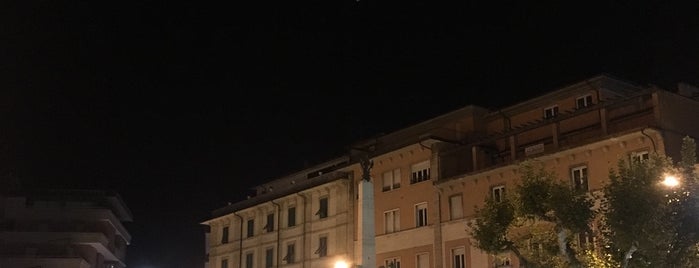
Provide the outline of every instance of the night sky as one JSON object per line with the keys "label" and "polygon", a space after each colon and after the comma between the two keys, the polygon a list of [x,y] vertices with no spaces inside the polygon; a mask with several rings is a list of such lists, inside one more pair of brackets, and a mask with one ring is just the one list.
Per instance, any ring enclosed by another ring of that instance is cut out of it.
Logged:
{"label": "night sky", "polygon": [[671,1],[609,1],[562,6],[561,1],[496,4],[491,1],[451,3],[430,1],[359,1],[351,0],[202,2],[198,1],[90,1],[26,0],[0,3],[0,118],[0,180],[18,179],[23,188],[77,188],[118,190],[134,214],[134,222],[126,225],[134,237],[126,255],[129,268],[173,267],[204,267],[204,230],[199,224],[215,209],[244,198],[247,187],[341,155],[351,142],[406,127],[470,104],[497,109],[603,73],[643,84],[651,83],[672,90],[679,81],[699,85],[699,1]]}

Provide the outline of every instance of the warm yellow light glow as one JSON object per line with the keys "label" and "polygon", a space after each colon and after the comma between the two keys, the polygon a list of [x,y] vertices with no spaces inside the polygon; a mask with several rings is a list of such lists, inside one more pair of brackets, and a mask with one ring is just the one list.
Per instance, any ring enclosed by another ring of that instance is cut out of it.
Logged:
{"label": "warm yellow light glow", "polygon": [[334,268],[349,268],[349,265],[344,261],[340,260],[335,263]]}
{"label": "warm yellow light glow", "polygon": [[673,187],[678,186],[680,182],[679,181],[677,178],[677,177],[670,175],[666,175],[663,181],[662,180],[663,185],[667,186],[668,187]]}

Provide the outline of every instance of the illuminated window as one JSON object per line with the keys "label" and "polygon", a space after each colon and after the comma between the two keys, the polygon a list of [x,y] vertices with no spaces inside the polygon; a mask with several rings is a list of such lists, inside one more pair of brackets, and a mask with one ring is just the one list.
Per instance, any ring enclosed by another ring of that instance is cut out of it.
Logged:
{"label": "illuminated window", "polygon": [[416,226],[417,227],[427,226],[427,203],[420,203],[415,206]]}
{"label": "illuminated window", "polygon": [[458,248],[452,249],[452,256],[453,260],[452,267],[455,268],[465,268],[465,249],[464,247],[460,247]]}
{"label": "illuminated window", "polygon": [[544,119],[550,119],[556,117],[559,113],[559,109],[557,105],[555,105],[544,109]]}
{"label": "illuminated window", "polygon": [[396,232],[400,230],[400,213],[398,209],[394,209],[396,210],[392,210],[384,212],[384,219],[385,233],[391,233]]}
{"label": "illuminated window", "polygon": [[401,178],[400,169],[394,169],[394,170],[386,172],[383,175],[383,184],[382,191],[388,191],[400,188],[401,182]]}
{"label": "illuminated window", "polygon": [[449,199],[450,213],[451,220],[463,218],[463,204],[462,195],[458,194],[460,195],[455,195],[450,197]]}
{"label": "illuminated window", "polygon": [[429,161],[423,161],[425,162],[418,163],[411,166],[411,178],[410,183],[412,184],[428,180],[430,179],[430,165]]}
{"label": "illuminated window", "polygon": [[571,169],[571,177],[574,189],[576,190],[583,191],[587,191],[588,189],[588,171],[587,166],[580,166]]}
{"label": "illuminated window", "polygon": [[592,104],[592,95],[585,95],[587,96],[583,96],[576,99],[576,108],[579,109],[591,106]]}

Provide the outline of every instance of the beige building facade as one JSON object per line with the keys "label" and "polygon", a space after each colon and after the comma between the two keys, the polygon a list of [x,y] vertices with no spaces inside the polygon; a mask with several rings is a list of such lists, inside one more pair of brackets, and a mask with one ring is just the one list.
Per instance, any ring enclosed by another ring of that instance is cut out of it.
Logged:
{"label": "beige building facade", "polygon": [[[518,164],[525,160],[535,159],[575,187],[595,194],[603,185],[611,168],[615,168],[619,159],[644,159],[654,152],[678,158],[683,136],[699,137],[699,128],[692,120],[699,117],[699,103],[696,88],[684,84],[677,92],[639,85],[601,74],[499,110],[490,110],[476,106],[468,106],[401,130],[354,144],[348,155],[259,186],[256,196],[214,211],[212,218],[204,222],[211,229],[207,234],[208,268],[247,267],[331,267],[339,259],[354,265],[361,265],[362,240],[361,197],[359,192],[362,170],[357,157],[361,152],[372,160],[373,206],[376,267],[424,267],[447,268],[480,267],[518,267],[517,259],[506,254],[494,256],[478,250],[469,236],[467,222],[473,218],[476,207],[482,205],[486,197],[503,198],[518,180]],[[288,220],[292,206],[296,214],[296,225],[289,227]],[[272,227],[266,226],[269,221],[280,225]],[[255,229],[248,237],[250,227]]]}

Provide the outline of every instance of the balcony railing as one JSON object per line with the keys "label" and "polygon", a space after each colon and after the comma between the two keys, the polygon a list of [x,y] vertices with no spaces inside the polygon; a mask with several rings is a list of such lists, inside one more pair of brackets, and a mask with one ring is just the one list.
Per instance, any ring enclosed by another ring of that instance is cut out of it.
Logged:
{"label": "balcony railing", "polygon": [[[439,152],[440,164],[440,179],[445,179],[455,176],[481,171],[512,164],[530,157],[548,154],[565,149],[600,140],[612,135],[639,128],[657,125],[653,114],[654,108],[649,94],[646,94],[593,107],[564,113],[551,120],[537,120],[517,127],[510,130],[482,137],[477,141],[467,145],[452,148]],[[513,139],[515,144],[513,153],[511,146]],[[604,109],[605,113],[600,112]]]}

